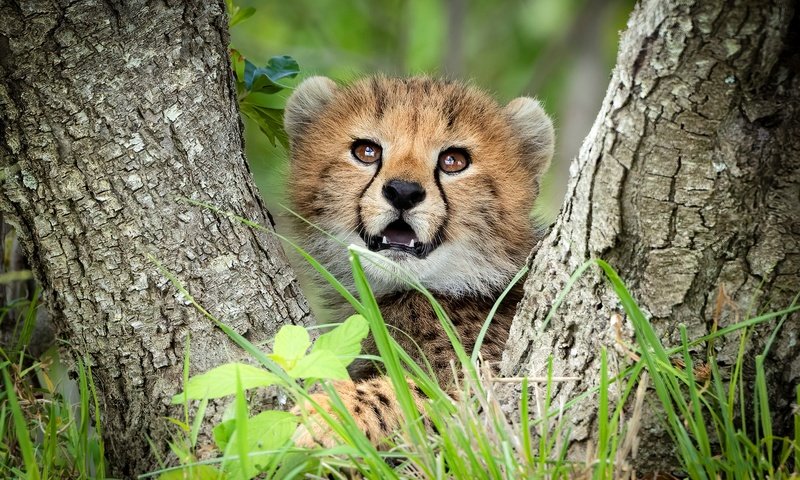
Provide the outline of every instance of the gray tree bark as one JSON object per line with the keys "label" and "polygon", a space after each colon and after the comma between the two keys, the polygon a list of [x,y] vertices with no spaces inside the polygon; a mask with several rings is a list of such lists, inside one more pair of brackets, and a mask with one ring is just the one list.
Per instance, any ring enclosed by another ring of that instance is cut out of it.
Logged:
{"label": "gray tree bark", "polygon": [[35,273],[44,288],[53,321],[73,356],[89,359],[101,398],[108,459],[114,475],[128,477],[155,467],[148,437],[165,454],[169,431],[164,416],[180,417],[180,410],[169,405],[170,396],[180,390],[182,363],[187,336],[191,335],[191,367],[200,372],[238,355],[236,347],[181,297],[148,256],[161,261],[210,312],[252,341],[265,340],[285,323],[308,324],[310,313],[275,238],[208,210],[181,201],[187,198],[201,200],[268,226],[270,220],[243,158],[241,128],[227,50],[228,36],[224,2],[177,2],[11,1],[0,1],[0,145],[3,173],[0,208],[17,229]]}
{"label": "gray tree bark", "polygon": [[[587,259],[603,258],[617,269],[667,345],[679,345],[678,323],[685,323],[692,339],[709,333],[714,321],[715,301],[721,287],[739,308],[727,309],[719,321],[722,327],[742,318],[752,301],[756,313],[786,308],[800,289],[800,61],[800,25],[797,2],[786,0],[646,0],[637,6],[622,37],[618,61],[598,118],[571,168],[571,179],[559,219],[532,259],[524,297],[512,328],[502,368],[507,375],[542,375],[552,354],[555,375],[581,377],[581,381],[556,384],[554,403],[568,400],[598,384],[600,348],[606,346],[611,354],[618,347],[612,317],[625,312],[597,268],[581,278],[546,328],[542,322],[572,272]],[[777,410],[774,426],[786,429],[793,390],[800,380],[799,317],[796,313],[785,322],[766,361],[771,398]],[[640,432],[639,466],[646,469],[678,469],[671,443],[655,414]],[[583,460],[597,429],[596,396],[565,413],[571,421],[570,454]],[[722,366],[734,363],[739,337],[715,341],[715,355]],[[756,329],[749,339],[747,357],[750,364],[775,326],[773,321]],[[519,387],[503,393],[511,409],[520,395]],[[616,364],[626,364],[625,355],[617,351]]]}

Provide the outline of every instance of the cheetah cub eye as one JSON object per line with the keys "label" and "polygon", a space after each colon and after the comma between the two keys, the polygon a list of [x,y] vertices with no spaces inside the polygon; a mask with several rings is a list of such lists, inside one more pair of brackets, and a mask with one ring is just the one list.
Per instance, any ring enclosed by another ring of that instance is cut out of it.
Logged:
{"label": "cheetah cub eye", "polygon": [[371,164],[379,161],[382,157],[382,148],[376,143],[366,140],[357,140],[353,145],[351,149],[352,154],[359,162],[366,164]]}
{"label": "cheetah cub eye", "polygon": [[458,173],[466,169],[470,164],[470,157],[466,150],[455,148],[451,148],[446,150],[439,155],[438,162],[438,168],[443,172],[451,174]]}

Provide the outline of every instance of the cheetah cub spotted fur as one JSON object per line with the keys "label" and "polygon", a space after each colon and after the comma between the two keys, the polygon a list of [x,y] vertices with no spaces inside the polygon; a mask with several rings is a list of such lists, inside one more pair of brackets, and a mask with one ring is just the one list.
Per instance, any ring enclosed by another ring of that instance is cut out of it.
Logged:
{"label": "cheetah cub spotted fur", "polygon": [[[300,244],[343,282],[351,277],[348,255],[343,245],[356,244],[387,257],[415,274],[418,281],[433,293],[450,317],[465,348],[470,352],[489,310],[526,259],[536,240],[530,213],[543,174],[553,155],[554,135],[552,123],[536,100],[522,96],[501,107],[489,95],[470,85],[424,77],[406,78],[369,77],[343,87],[324,77],[311,77],[299,85],[286,104],[285,123],[291,146],[289,193],[297,213],[336,237],[332,239],[302,221],[295,226]],[[421,349],[444,387],[453,380],[449,362],[455,357],[451,346],[427,300],[397,277],[396,273],[364,261],[365,272],[373,288],[386,323],[393,327],[394,337],[410,355]],[[352,381],[336,383],[337,392],[368,438],[378,445],[397,428],[402,417],[390,381],[367,363],[356,363],[351,369]],[[481,350],[486,362],[499,361],[521,291],[516,287],[497,311]],[[299,445],[333,445],[337,440],[320,418],[309,431],[302,427],[295,439]],[[347,309],[343,300],[331,297],[327,300],[344,315]],[[376,354],[374,343],[366,341],[366,353]],[[327,406],[324,394],[315,399]],[[418,408],[425,399],[417,392]]]}

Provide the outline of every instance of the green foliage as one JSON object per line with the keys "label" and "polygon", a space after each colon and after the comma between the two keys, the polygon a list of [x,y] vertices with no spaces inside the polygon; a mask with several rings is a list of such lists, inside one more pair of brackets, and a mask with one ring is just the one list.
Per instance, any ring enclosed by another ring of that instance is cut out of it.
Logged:
{"label": "green foliage", "polygon": [[[105,477],[105,462],[98,402],[90,370],[80,361],[77,366],[78,384],[78,403],[74,406],[69,400],[69,383],[54,351],[49,352],[40,360],[31,360],[23,350],[4,350],[0,347],[0,373],[2,380],[0,391],[0,478],[58,479],[65,478],[84,479]],[[35,321],[36,307],[27,307],[26,301],[0,308],[6,320],[10,311],[23,311],[22,323]],[[54,374],[62,378],[55,381],[51,378]]]}
{"label": "green foliage", "polygon": [[[756,419],[756,431],[748,435],[742,424],[747,417],[736,419],[731,415],[734,406],[729,404],[716,360],[710,356],[706,366],[711,372],[711,378],[705,381],[714,385],[714,389],[709,391],[708,385],[699,385],[696,379],[695,363],[689,353],[689,347],[703,339],[688,341],[685,325],[679,325],[682,341],[680,346],[674,349],[666,349],[661,343],[655,331],[613,268],[601,259],[593,262],[600,266],[620,300],[634,328],[641,360],[626,371],[631,372],[644,366],[649,373],[671,435],[679,452],[678,457],[685,472],[692,478],[787,478],[791,475],[789,459],[793,447],[800,438],[775,438],[772,433],[772,426],[763,367],[763,355],[756,356],[755,403],[751,417]],[[792,305],[787,309],[753,318],[727,328],[730,334],[732,328],[743,331],[742,335],[747,337],[747,328],[779,317],[778,329],[789,314],[800,310],[800,306]],[[681,369],[674,367],[670,357],[676,353],[681,353],[685,368]],[[773,460],[774,447],[779,444],[783,453],[778,463]],[[716,338],[720,331],[703,337],[704,341]],[[737,369],[741,368],[743,358],[741,354],[737,360]],[[730,388],[736,388],[735,381]]]}
{"label": "green foliage", "polygon": [[328,332],[321,335],[316,341],[312,349],[312,354],[318,351],[328,351],[335,355],[344,366],[348,366],[356,357],[360,352],[361,341],[369,334],[369,325],[362,315],[353,315],[346,320],[342,325]]}
{"label": "green foliage", "polygon": [[[159,479],[183,478],[179,475],[196,475],[222,479],[251,478],[269,471],[274,471],[284,462],[291,439],[299,420],[296,415],[281,411],[264,411],[250,417],[244,391],[249,389],[277,384],[290,391],[304,391],[299,396],[309,398],[307,390],[312,384],[322,380],[348,379],[346,368],[360,352],[360,343],[367,335],[367,322],[361,315],[353,315],[340,325],[323,334],[312,344],[308,331],[304,328],[292,325],[282,327],[274,339],[272,353],[259,357],[268,362],[260,367],[239,363],[230,363],[218,366],[202,374],[184,379],[185,390],[172,398],[172,403],[184,403],[188,412],[188,401],[234,396],[233,408],[228,410],[222,421],[212,429],[216,448],[224,454],[214,462],[221,464],[219,468],[196,463],[196,456],[189,451],[196,447],[197,435],[205,404],[198,410],[200,417],[195,418],[191,441],[187,442],[173,441],[173,450],[185,465],[181,467],[162,470]],[[190,432],[187,419],[183,421],[171,419],[185,434]],[[307,379],[304,386],[297,385],[293,379]],[[254,345],[247,343],[248,349],[257,349]],[[247,341],[237,337],[242,343]]]}
{"label": "green foliage", "polygon": [[[288,55],[274,56],[261,68],[249,60],[236,49],[231,47],[230,56],[233,70],[236,77],[237,96],[241,113],[254,122],[274,147],[278,141],[286,147],[288,140],[283,127],[283,116],[282,99],[275,95],[288,87],[282,81],[296,77],[300,72],[298,62]],[[233,27],[252,16],[256,11],[254,7],[241,8],[232,4],[232,0],[226,0],[229,16],[229,27]]]}
{"label": "green foliage", "polygon": [[[35,359],[26,351],[36,329],[38,308],[44,308],[40,301],[41,289],[36,288],[30,295],[0,306],[0,328],[4,334],[0,346],[0,478],[63,479],[105,478],[105,461],[98,401],[90,367],[79,361],[74,368],[77,374],[77,383],[67,378],[67,369],[62,365],[55,349],[50,350]],[[0,284],[30,280],[30,270],[11,270],[0,276]],[[4,270],[11,269],[9,255],[13,250],[14,232],[2,239],[7,257],[3,259]],[[6,295],[12,292],[24,295],[28,288],[7,288]],[[79,399],[73,405],[71,398]]]}
{"label": "green foliage", "polygon": [[[347,379],[346,368],[360,352],[360,343],[368,333],[366,321],[359,315],[353,315],[342,324],[319,337],[309,353],[308,349],[312,346],[308,332],[305,328],[293,325],[287,325],[281,328],[275,338],[273,352],[267,356],[281,367],[290,378]],[[190,400],[211,399],[234,395],[239,388],[245,390],[260,387],[265,387],[280,383],[281,379],[263,368],[241,363],[227,363],[214,368],[202,374],[192,377],[186,383],[184,391],[173,396],[172,403],[180,404]]]}
{"label": "green foliage", "polygon": [[235,49],[231,49],[231,58],[237,81],[237,92],[241,113],[252,120],[275,147],[276,140],[286,146],[288,141],[283,126],[283,111],[279,100],[273,96],[288,86],[279,82],[286,78],[294,78],[299,72],[299,67],[296,61],[288,56],[273,56],[264,67],[258,67],[248,60]]}
{"label": "green foliage", "polygon": [[275,338],[273,353],[268,356],[286,370],[291,370],[304,355],[311,345],[310,337],[306,329],[301,326],[293,325],[286,325],[280,329]]}
{"label": "green foliage", "polygon": [[229,17],[229,28],[231,28],[250,17],[256,12],[256,9],[252,7],[241,8],[238,6],[234,5],[233,0],[226,0],[226,4],[227,10]]}
{"label": "green foliage", "polygon": [[32,442],[29,436],[28,426],[18,400],[9,374],[6,368],[3,368],[2,373],[8,405],[11,412],[19,446],[24,461],[24,465],[28,479],[37,480],[41,477],[36,461],[36,456],[34,451]]}

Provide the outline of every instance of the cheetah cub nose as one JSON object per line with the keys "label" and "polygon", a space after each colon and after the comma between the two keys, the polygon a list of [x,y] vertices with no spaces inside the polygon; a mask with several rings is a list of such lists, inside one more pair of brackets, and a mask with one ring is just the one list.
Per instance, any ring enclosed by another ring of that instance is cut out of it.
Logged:
{"label": "cheetah cub nose", "polygon": [[412,208],[424,200],[426,193],[424,189],[419,183],[400,180],[392,180],[385,184],[382,191],[384,196],[393,207],[402,210],[407,210]]}

